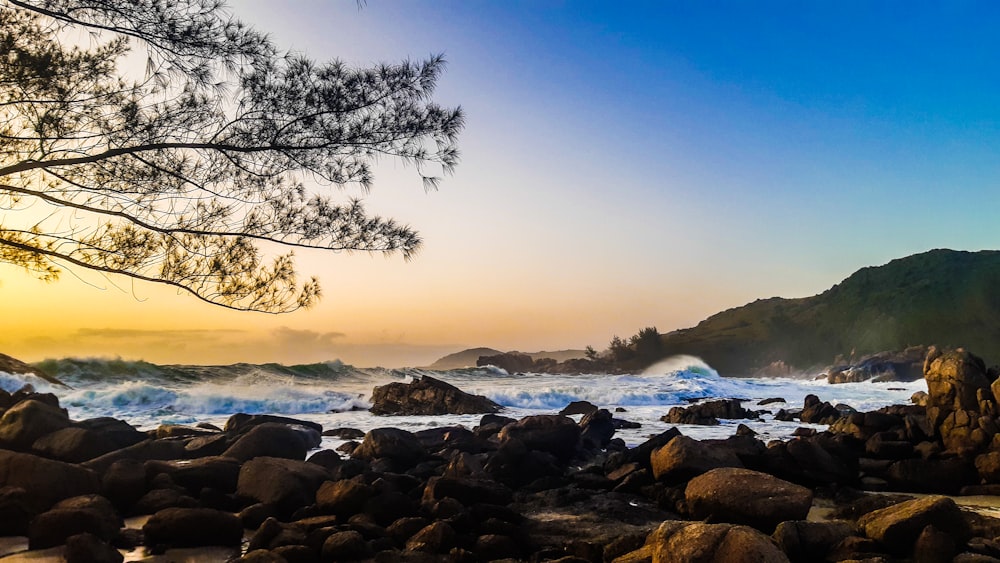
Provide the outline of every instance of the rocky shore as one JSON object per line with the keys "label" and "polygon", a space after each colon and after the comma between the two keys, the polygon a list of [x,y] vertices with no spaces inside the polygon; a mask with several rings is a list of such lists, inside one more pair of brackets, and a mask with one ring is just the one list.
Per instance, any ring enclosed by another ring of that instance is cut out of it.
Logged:
{"label": "rocky shore", "polygon": [[[494,404],[428,377],[409,385],[396,384],[373,392],[373,413],[485,412],[476,428],[440,427],[413,433],[387,426],[364,433],[343,428],[326,430],[312,422],[267,415],[233,415],[224,426],[163,426],[145,433],[116,418],[71,420],[55,396],[26,389],[0,397],[0,536],[26,536],[29,550],[53,549],[71,562],[123,561],[122,553],[171,553],[178,548],[226,546],[229,560],[251,562],[402,561],[723,562],[845,561],[1000,562],[1000,521],[959,507],[952,495],[1000,495],[1000,378],[968,351],[930,351],[922,367],[929,391],[913,402],[864,413],[850,411],[809,396],[802,410],[780,413],[786,418],[831,424],[826,432],[804,427],[794,440],[764,443],[743,426],[730,438],[698,441],[672,428],[630,449],[614,433],[631,422],[595,405],[574,404],[565,412],[583,414],[578,422],[564,414],[508,418]],[[710,424],[724,418],[760,416],[727,399],[664,413],[671,421]],[[320,449],[323,432],[350,440],[337,450]],[[124,525],[140,515],[141,527]]]}

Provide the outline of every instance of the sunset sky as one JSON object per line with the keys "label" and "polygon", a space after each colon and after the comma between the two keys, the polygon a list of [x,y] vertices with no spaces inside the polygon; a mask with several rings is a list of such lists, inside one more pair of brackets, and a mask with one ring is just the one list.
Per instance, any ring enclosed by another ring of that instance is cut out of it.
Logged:
{"label": "sunset sky", "polygon": [[437,0],[418,1],[232,0],[235,16],[271,34],[276,43],[320,60],[338,58],[357,66],[444,53],[449,63],[434,99],[464,108],[468,124],[460,140],[461,164],[437,191],[426,193],[414,171],[390,160],[381,161],[367,207],[419,229],[425,245],[412,262],[396,257],[297,252],[300,273],[320,276],[326,297],[313,309],[280,316],[226,311],[158,286],[70,270],[57,283],[44,283],[10,265],[0,265],[0,351],[28,361],[67,356],[142,359],[159,363],[308,362],[339,359],[358,365],[424,365],[447,353],[475,346],[531,351],[605,346],[613,335],[628,336],[649,325],[665,331],[687,327],[718,311],[770,296],[799,297],[820,293],[859,268],[938,247],[968,250],[998,248],[1000,235],[1000,34],[995,33],[998,11],[992,3],[828,2],[596,2]]}

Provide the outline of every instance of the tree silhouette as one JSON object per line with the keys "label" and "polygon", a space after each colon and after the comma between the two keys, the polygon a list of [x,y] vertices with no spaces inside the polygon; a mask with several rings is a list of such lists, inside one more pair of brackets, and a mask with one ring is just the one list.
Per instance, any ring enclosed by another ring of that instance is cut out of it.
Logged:
{"label": "tree silhouette", "polygon": [[[298,282],[291,251],[295,248],[394,253],[410,258],[422,242],[414,229],[368,214],[356,198],[339,203],[306,187],[355,185],[367,190],[373,183],[372,164],[381,156],[411,164],[429,189],[457,163],[456,137],[464,125],[461,108],[443,108],[430,100],[445,61],[441,58],[356,69],[338,61],[319,64],[299,54],[281,53],[266,36],[231,18],[220,0],[0,0],[0,261],[20,265],[44,279],[56,279],[62,267],[79,267],[171,285],[206,301],[232,309],[283,312],[313,305],[321,294],[317,279]],[[143,55],[146,69],[135,78],[121,70]]]}

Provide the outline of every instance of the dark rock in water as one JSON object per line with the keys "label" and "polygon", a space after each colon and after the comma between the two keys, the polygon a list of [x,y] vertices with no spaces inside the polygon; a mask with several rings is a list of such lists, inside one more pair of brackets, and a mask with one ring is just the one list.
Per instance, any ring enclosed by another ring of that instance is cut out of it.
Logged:
{"label": "dark rock in water", "polygon": [[581,433],[580,427],[570,418],[559,415],[535,415],[526,417],[513,424],[506,425],[500,432],[499,437],[501,443],[511,440],[518,440],[531,450],[536,450],[549,453],[562,460],[568,460],[573,456],[577,449]]}
{"label": "dark rock in water", "polygon": [[12,486],[22,488],[44,509],[63,499],[98,492],[100,487],[98,476],[92,471],[77,465],[51,460],[28,454],[0,450],[0,487]]}
{"label": "dark rock in water", "polygon": [[396,382],[374,388],[371,398],[372,406],[370,410],[375,415],[427,415],[497,413],[503,408],[486,397],[466,393],[454,386],[429,376],[424,376],[408,384]]}
{"label": "dark rock in water", "polygon": [[256,426],[267,423],[272,423],[305,427],[315,430],[318,434],[322,434],[323,430],[322,425],[314,422],[293,418],[274,415],[252,415],[244,413],[238,413],[231,416],[227,421],[224,428],[225,432],[236,434],[244,434]]}
{"label": "dark rock in water", "polygon": [[289,514],[300,507],[309,505],[315,502],[315,494],[321,483],[328,480],[332,477],[329,471],[318,465],[309,462],[280,458],[258,457],[243,464],[239,474],[237,492],[240,496],[275,506],[279,510]]}
{"label": "dark rock in water", "polygon": [[740,399],[722,399],[696,404],[686,408],[682,407],[673,407],[661,420],[669,423],[678,424],[717,425],[720,419],[741,419],[754,417],[755,413],[742,408]]}
{"label": "dark rock in water", "polygon": [[70,388],[59,380],[40,369],[25,363],[10,356],[5,354],[0,354],[0,371],[12,374],[27,374],[36,376],[46,381],[65,388]]}
{"label": "dark rock in water", "polygon": [[314,428],[299,426],[295,426],[278,423],[264,423],[254,426],[242,436],[221,455],[243,461],[262,456],[304,460],[308,450],[319,446],[321,439],[319,434]]}
{"label": "dark rock in water", "polygon": [[743,464],[731,449],[714,447],[685,436],[677,436],[669,441],[666,445],[652,452],[650,459],[654,477],[658,480],[673,482],[683,481],[711,470],[726,467],[742,468]]}
{"label": "dark rock in water", "polygon": [[561,410],[557,413],[561,415],[588,414],[597,411],[598,407],[589,402],[590,401],[573,401]]}
{"label": "dark rock in water", "polygon": [[114,449],[119,449],[128,447],[144,441],[148,438],[147,434],[138,430],[126,422],[122,420],[110,417],[100,417],[98,418],[88,419],[76,422],[73,426],[101,434],[104,439],[108,440],[114,444]]}
{"label": "dark rock in water", "polygon": [[821,402],[816,395],[810,394],[805,397],[804,406],[799,416],[800,420],[805,423],[822,424],[832,424],[842,416],[840,412],[828,402]]}
{"label": "dark rock in water", "polygon": [[65,544],[64,556],[66,563],[121,563],[125,557],[116,549],[96,535],[88,533],[84,533],[71,536],[67,538]]}
{"label": "dark rock in water", "polygon": [[532,371],[535,367],[535,362],[529,355],[516,352],[508,352],[495,355],[481,356],[477,359],[476,366],[481,367],[491,365],[502,369],[512,374]]}
{"label": "dark rock in water", "polygon": [[83,462],[100,456],[119,448],[113,442],[101,434],[84,428],[67,427],[45,435],[36,440],[32,446],[32,451],[46,457],[72,463]]}
{"label": "dark rock in water", "polygon": [[920,379],[923,374],[923,365],[928,349],[922,346],[913,346],[900,351],[888,351],[866,356],[850,364],[831,367],[826,370],[827,379],[830,384],[852,383],[872,380],[878,382],[903,381],[914,381]]}
{"label": "dark rock in water", "polygon": [[324,436],[335,437],[347,440],[351,440],[361,438],[365,435],[365,432],[354,428],[333,428],[335,429],[324,430],[322,434]]}
{"label": "dark rock in water", "polygon": [[769,404],[778,403],[784,403],[788,402],[783,398],[777,397],[775,398],[767,398],[761,401],[757,404],[760,406],[764,406]]}
{"label": "dark rock in water", "polygon": [[28,533],[29,549],[44,549],[65,543],[69,536],[84,533],[93,534],[104,541],[109,541],[115,537],[122,526],[122,521],[108,500],[97,495],[88,495],[64,500],[48,511],[40,514],[31,521]]}
{"label": "dark rock in water", "polygon": [[70,426],[72,424],[65,410],[57,406],[53,406],[35,399],[20,402],[5,411],[0,419],[0,443],[10,448],[21,450],[26,450],[38,439],[45,435]]}
{"label": "dark rock in water", "polygon": [[767,474],[740,468],[718,468],[690,480],[685,490],[685,498],[691,517],[695,519],[749,525],[767,533],[772,532],[777,525],[783,521],[805,519],[811,506],[813,494],[810,489],[787,482]]}
{"label": "dark rock in water", "polygon": [[607,409],[599,409],[584,415],[579,424],[581,431],[580,438],[584,445],[594,448],[606,448],[615,433],[616,427],[612,414]]}
{"label": "dark rock in water", "polygon": [[387,458],[398,462],[404,465],[412,466],[429,456],[427,451],[414,434],[404,430],[393,428],[377,428],[368,432],[362,442],[351,454],[353,458],[370,461],[381,458]]}
{"label": "dark rock in water", "polygon": [[970,532],[959,508],[951,498],[937,496],[932,496],[904,502],[863,515],[858,521],[857,526],[866,536],[879,542],[893,553],[902,555],[910,552],[915,542],[925,528],[930,525],[956,538],[959,544],[963,544],[968,539]]}
{"label": "dark rock in water", "polygon": [[172,547],[225,546],[239,546],[243,536],[243,527],[239,519],[230,513],[212,509],[198,508],[168,508],[153,515],[143,526],[146,545],[151,546],[163,545]]}
{"label": "dark rock in water", "polygon": [[704,561],[731,562],[748,561],[772,563],[788,563],[788,557],[773,543],[769,537],[750,527],[727,524],[717,524],[695,523],[680,521],[665,521],[655,530],[646,541],[646,545],[650,547],[652,560],[661,563],[678,563],[692,561]]}

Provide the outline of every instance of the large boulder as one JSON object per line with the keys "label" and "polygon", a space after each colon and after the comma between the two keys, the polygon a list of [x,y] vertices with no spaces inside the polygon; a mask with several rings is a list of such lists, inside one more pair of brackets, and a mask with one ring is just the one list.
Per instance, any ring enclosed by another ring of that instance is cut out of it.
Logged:
{"label": "large boulder", "polygon": [[20,402],[4,412],[0,420],[0,443],[14,449],[24,450],[30,448],[35,441],[45,435],[70,426],[72,424],[65,410],[38,400],[30,399]]}
{"label": "large boulder", "polygon": [[90,533],[105,541],[110,541],[116,536],[123,523],[109,501],[98,495],[87,495],[63,500],[51,509],[35,517],[30,524],[28,535],[30,549],[44,549],[66,543],[68,537],[83,533]]}
{"label": "large boulder", "polygon": [[865,514],[857,522],[858,529],[868,537],[881,543],[894,554],[908,554],[916,541],[926,526],[932,526],[955,537],[961,546],[968,538],[970,532],[959,508],[951,498],[940,496],[931,496],[923,498],[907,501]]}
{"label": "large boulder", "polygon": [[854,533],[853,525],[849,522],[841,520],[821,521],[808,521],[799,520],[781,522],[774,531],[772,537],[780,548],[794,561],[824,561],[832,548]]}
{"label": "large boulder", "polygon": [[141,442],[149,438],[147,434],[138,430],[125,421],[111,417],[99,417],[75,422],[74,426],[99,434],[104,439],[114,444],[114,449],[126,448]]}
{"label": "large boulder", "polygon": [[778,563],[788,563],[788,558],[773,542],[769,537],[750,527],[728,524],[712,524],[677,521],[665,521],[647,539],[646,543],[652,553],[652,563],[731,562]]}
{"label": "large boulder", "polygon": [[486,397],[467,393],[450,384],[426,375],[409,383],[394,382],[374,388],[371,398],[372,406],[370,410],[375,415],[430,415],[494,413],[501,411],[502,407]]}
{"label": "large boulder", "polygon": [[480,356],[477,360],[476,365],[480,367],[491,365],[502,369],[510,373],[531,372],[535,367],[535,362],[529,355],[517,352],[509,352],[496,355],[488,356]]}
{"label": "large boulder", "polygon": [[767,474],[741,468],[718,468],[690,480],[685,490],[685,497],[690,515],[695,519],[748,525],[770,534],[779,523],[788,520],[805,520],[811,506],[813,494],[810,489],[787,482]]}
{"label": "large boulder", "polygon": [[363,511],[366,502],[375,495],[375,490],[370,486],[359,481],[346,479],[337,481],[325,481],[316,492],[316,505],[325,512],[335,514],[346,519],[353,515]]}
{"label": "large boulder", "polygon": [[97,474],[93,471],[77,465],[43,458],[29,454],[0,450],[0,487],[10,486],[22,488],[35,500],[41,508],[47,508],[56,502],[66,498],[99,492],[100,484]]}
{"label": "large boulder", "polygon": [[211,488],[226,493],[236,492],[239,474],[241,469],[240,463],[235,459],[227,457],[205,457],[193,460],[169,461],[152,460],[145,462],[144,466],[147,477],[150,481],[158,475],[163,474],[169,475],[172,482],[185,488],[192,494],[196,495],[204,488]]}
{"label": "large boulder", "polygon": [[243,526],[238,517],[230,513],[212,509],[200,508],[168,508],[155,513],[143,526],[146,546],[191,547],[221,545],[219,546],[239,546],[243,537]]}
{"label": "large boulder", "polygon": [[393,428],[377,428],[368,432],[361,443],[351,454],[352,458],[370,461],[381,458],[387,458],[407,466],[414,465],[429,456],[427,450],[413,433],[404,430]]}
{"label": "large boulder", "polygon": [[45,435],[37,439],[32,446],[33,451],[43,456],[68,462],[77,463],[89,460],[100,456],[117,449],[116,444],[100,433],[77,427],[67,427]]}
{"label": "large boulder", "polygon": [[672,481],[683,481],[704,473],[713,469],[728,467],[742,468],[743,464],[733,451],[727,448],[713,447],[683,435],[679,435],[673,438],[665,445],[653,451],[650,456],[650,460],[654,477],[659,480]]}
{"label": "large boulder", "polygon": [[264,414],[254,415],[243,413],[237,413],[229,417],[224,427],[225,432],[239,435],[244,434],[256,426],[267,423],[282,424],[292,426],[298,426],[310,428],[321,434],[323,433],[323,428],[321,424],[310,421],[275,415]]}
{"label": "large boulder", "polygon": [[501,444],[511,440],[519,440],[529,449],[550,453],[559,459],[565,461],[572,457],[576,451],[581,434],[581,428],[571,418],[560,415],[535,415],[523,418],[517,422],[503,427],[498,436]]}
{"label": "large boulder", "polygon": [[128,447],[113,451],[83,463],[83,466],[102,474],[113,464],[118,461],[127,459],[140,461],[184,459],[188,456],[185,447],[185,441],[169,439],[171,440],[145,440]]}
{"label": "large boulder", "polygon": [[719,419],[743,419],[755,417],[754,413],[743,408],[740,399],[719,399],[696,404],[688,407],[672,407],[666,416],[661,417],[662,421],[674,424],[719,425]]}
{"label": "large boulder", "polygon": [[289,513],[299,508],[314,503],[317,490],[322,483],[332,478],[331,473],[324,467],[308,462],[281,458],[257,457],[243,464],[239,472],[237,492],[240,496],[275,506],[280,512]]}
{"label": "large boulder", "polygon": [[946,449],[961,453],[973,453],[989,443],[997,430],[992,417],[996,415],[996,398],[991,387],[991,379],[981,358],[961,349],[942,353],[932,346],[924,363],[924,375],[928,388],[926,415],[931,427],[937,431]]}
{"label": "large boulder", "polygon": [[319,445],[321,439],[319,433],[309,427],[289,425],[278,423],[269,422],[256,425],[251,428],[221,455],[241,461],[245,461],[258,457],[276,457],[300,460],[304,460],[308,451]]}

